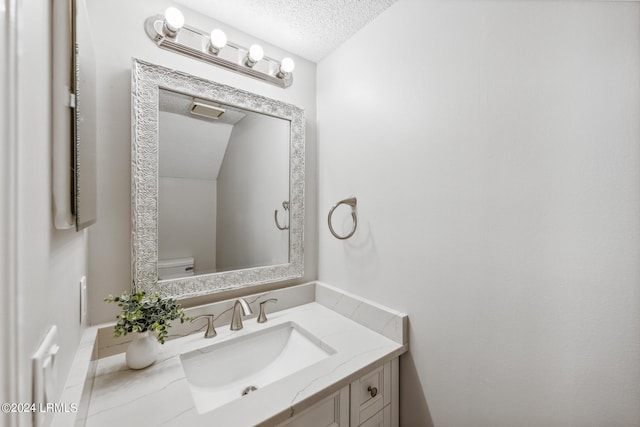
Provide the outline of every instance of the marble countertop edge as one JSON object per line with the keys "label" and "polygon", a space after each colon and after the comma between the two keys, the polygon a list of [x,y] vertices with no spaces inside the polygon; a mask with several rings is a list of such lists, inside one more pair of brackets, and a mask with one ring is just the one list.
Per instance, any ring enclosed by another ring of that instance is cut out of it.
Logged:
{"label": "marble countertop edge", "polygon": [[51,424],[52,427],[67,427],[74,424],[77,418],[85,418],[89,403],[97,362],[96,358],[99,327],[94,326],[84,328],[82,333],[78,348],[74,357],[71,371],[67,378],[59,400],[60,403],[78,405],[77,412],[57,412],[54,417]]}

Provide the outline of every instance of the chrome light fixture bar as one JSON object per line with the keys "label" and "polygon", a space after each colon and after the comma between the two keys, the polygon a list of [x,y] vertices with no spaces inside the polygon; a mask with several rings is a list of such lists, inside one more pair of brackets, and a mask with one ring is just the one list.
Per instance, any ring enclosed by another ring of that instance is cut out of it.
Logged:
{"label": "chrome light fixture bar", "polygon": [[237,72],[285,88],[291,85],[293,81],[292,71],[295,65],[292,59],[286,58],[280,61],[264,56],[264,52],[261,46],[255,44],[248,48],[229,42],[221,30],[215,29],[210,32],[203,31],[184,24],[184,19],[182,15],[176,8],[169,7],[164,15],[150,16],[145,22],[145,30],[148,36],[158,47],[175,52]]}

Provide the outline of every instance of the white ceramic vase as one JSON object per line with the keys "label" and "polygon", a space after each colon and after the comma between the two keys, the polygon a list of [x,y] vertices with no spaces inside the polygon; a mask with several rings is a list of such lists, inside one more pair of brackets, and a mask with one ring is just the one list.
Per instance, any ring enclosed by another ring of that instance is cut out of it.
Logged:
{"label": "white ceramic vase", "polygon": [[142,369],[148,367],[156,361],[159,345],[156,337],[150,334],[148,330],[137,334],[136,338],[130,342],[126,352],[126,363],[129,368],[134,369]]}

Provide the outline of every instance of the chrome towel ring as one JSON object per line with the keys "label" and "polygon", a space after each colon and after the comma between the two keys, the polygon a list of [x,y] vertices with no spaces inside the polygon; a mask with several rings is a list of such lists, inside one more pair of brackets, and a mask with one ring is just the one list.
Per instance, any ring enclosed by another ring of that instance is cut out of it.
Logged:
{"label": "chrome towel ring", "polygon": [[[274,212],[274,217],[276,225],[276,227],[280,230],[285,230],[290,229],[288,225],[281,226],[279,223],[278,218],[278,211],[277,208]],[[289,211],[289,201],[283,201],[282,205],[285,211]]]}
{"label": "chrome towel ring", "polygon": [[[340,201],[333,206],[330,210],[328,216],[328,224],[330,231],[336,239],[344,240],[350,238],[355,233],[357,226],[357,216],[355,208],[357,204],[357,200],[356,197],[351,197]],[[352,210],[351,214],[353,219],[353,228],[350,233],[345,236],[341,236],[336,233],[332,226],[332,216],[335,209],[342,204],[350,205]]]}

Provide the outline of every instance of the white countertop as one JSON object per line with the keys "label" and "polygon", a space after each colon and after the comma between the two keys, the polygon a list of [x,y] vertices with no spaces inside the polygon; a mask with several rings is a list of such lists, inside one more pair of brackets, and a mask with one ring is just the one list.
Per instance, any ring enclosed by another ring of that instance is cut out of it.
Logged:
{"label": "white countertop", "polygon": [[[269,314],[268,323],[258,324],[255,318],[245,320],[243,330],[230,332],[228,325],[217,327],[218,337],[206,340],[201,333],[168,341],[161,347],[158,359],[152,366],[138,371],[127,369],[123,353],[99,359],[95,376],[86,422],[87,427],[127,425],[162,426],[240,426],[273,425],[287,420],[360,376],[370,369],[407,351],[409,344],[400,344],[316,302],[313,302]],[[197,412],[180,360],[180,354],[290,321],[293,321],[321,340],[326,345],[334,349],[336,353],[317,363],[203,415]]]}

